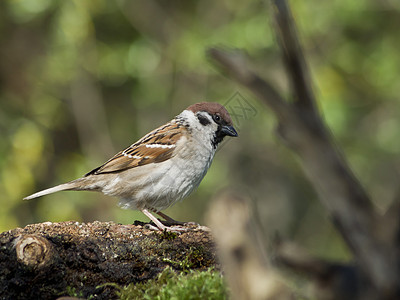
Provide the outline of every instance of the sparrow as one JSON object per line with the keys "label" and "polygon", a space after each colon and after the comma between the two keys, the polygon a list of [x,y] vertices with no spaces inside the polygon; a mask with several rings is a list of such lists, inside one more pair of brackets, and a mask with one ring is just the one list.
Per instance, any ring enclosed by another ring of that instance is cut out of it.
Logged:
{"label": "sparrow", "polygon": [[102,165],[92,170],[82,177],[33,194],[24,198],[26,200],[61,191],[94,191],[101,192],[106,195],[119,197],[121,208],[138,210],[145,214],[157,226],[156,230],[178,231],[180,228],[166,226],[151,213],[155,213],[170,223],[183,224],[160,212],[186,197],[197,188],[209,169],[218,146],[223,140],[225,136],[238,137],[237,132],[233,126],[231,117],[225,107],[217,103],[203,102],[191,105],[169,122],[152,131],[124,150],[119,152]]}

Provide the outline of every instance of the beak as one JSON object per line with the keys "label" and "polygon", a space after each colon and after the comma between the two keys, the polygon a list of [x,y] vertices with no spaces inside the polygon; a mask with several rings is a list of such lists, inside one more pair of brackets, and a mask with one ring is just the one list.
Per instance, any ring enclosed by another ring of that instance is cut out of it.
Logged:
{"label": "beak", "polygon": [[238,135],[238,134],[234,128],[233,126],[229,126],[225,125],[226,126],[222,126],[221,130],[222,132],[223,133],[228,136],[237,137]]}

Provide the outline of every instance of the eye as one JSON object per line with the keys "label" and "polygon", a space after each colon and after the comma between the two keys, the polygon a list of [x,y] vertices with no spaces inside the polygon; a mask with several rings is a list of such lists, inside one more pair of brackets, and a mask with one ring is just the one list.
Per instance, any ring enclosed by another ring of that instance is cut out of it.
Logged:
{"label": "eye", "polygon": [[213,118],[216,123],[218,123],[222,120],[221,119],[220,115],[217,115],[217,114],[213,116]]}

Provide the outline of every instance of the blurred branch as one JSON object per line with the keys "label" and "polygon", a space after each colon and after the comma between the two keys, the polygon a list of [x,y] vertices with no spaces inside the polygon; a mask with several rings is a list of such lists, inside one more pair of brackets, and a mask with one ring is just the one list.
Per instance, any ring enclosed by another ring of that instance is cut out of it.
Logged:
{"label": "blurred branch", "polygon": [[312,256],[303,249],[293,243],[279,239],[275,246],[275,260],[278,265],[284,266],[313,279],[314,296],[316,299],[333,300],[335,299],[348,300],[358,299],[361,294],[361,279],[359,271],[355,266],[331,262]]}
{"label": "blurred branch", "polygon": [[382,219],[382,221],[379,225],[380,232],[382,232],[382,239],[389,243],[394,243],[397,247],[400,247],[400,188],[398,188],[394,199],[391,205],[389,206]]}
{"label": "blurred branch", "polygon": [[231,299],[283,299],[281,300],[294,299],[288,288],[283,284],[269,264],[263,252],[263,247],[261,241],[261,233],[259,227],[255,224],[249,203],[246,199],[237,195],[229,194],[223,194],[214,201],[208,214],[208,222],[211,228],[217,244],[219,252],[219,256],[221,260],[231,292]]}
{"label": "blurred branch", "polygon": [[315,97],[313,93],[310,75],[307,66],[297,35],[297,31],[290,10],[285,1],[274,1],[275,25],[275,29],[277,33],[277,37],[283,57],[283,61],[287,69],[287,73],[290,78],[297,106],[316,113]]}
{"label": "blurred branch", "polygon": [[296,35],[296,30],[286,2],[281,0],[275,0],[274,6],[276,25],[276,32],[281,48],[289,77],[291,81],[292,92],[297,100],[292,104],[287,102],[264,80],[253,71],[243,54],[237,51],[231,51],[215,48],[209,50],[208,54],[212,60],[223,72],[249,89],[276,114],[279,124],[279,134],[286,144],[300,156],[303,169],[318,193],[321,201],[329,212],[336,226],[352,251],[358,264],[376,290],[376,295],[385,295],[389,298],[397,295],[399,279],[395,251],[382,242],[377,227],[381,220],[365,191],[350,169],[343,156],[336,146],[329,130],[324,123],[316,108],[315,101],[304,57]]}
{"label": "blurred branch", "polygon": [[248,62],[242,51],[218,48],[210,48],[207,53],[210,58],[212,63],[218,66],[220,70],[246,87],[269,106],[281,121],[283,121],[288,118],[287,112],[290,108],[285,102],[284,100],[271,84],[265,81],[252,70],[248,67]]}

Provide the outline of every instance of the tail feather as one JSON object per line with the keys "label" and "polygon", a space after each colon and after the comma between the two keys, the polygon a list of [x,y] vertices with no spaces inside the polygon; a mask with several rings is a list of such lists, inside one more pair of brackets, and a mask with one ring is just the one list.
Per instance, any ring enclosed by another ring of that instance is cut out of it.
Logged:
{"label": "tail feather", "polygon": [[80,179],[73,180],[73,181],[58,185],[38,192],[23,198],[23,200],[28,200],[39,197],[49,194],[61,191],[72,190],[80,190],[82,189],[82,185],[81,180],[82,182],[83,178],[78,178]]}

